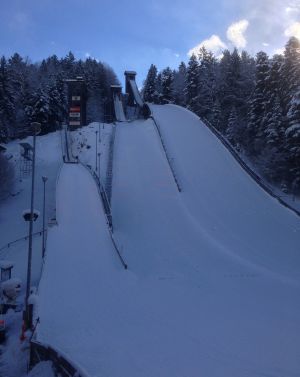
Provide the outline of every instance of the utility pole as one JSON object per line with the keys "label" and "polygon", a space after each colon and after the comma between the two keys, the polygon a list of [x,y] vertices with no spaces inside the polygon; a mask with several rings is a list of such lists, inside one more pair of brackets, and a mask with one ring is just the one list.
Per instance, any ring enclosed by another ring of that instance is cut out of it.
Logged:
{"label": "utility pole", "polygon": [[98,139],[97,134],[98,136],[98,131],[95,132],[96,136],[96,173],[98,170]]}
{"label": "utility pole", "polygon": [[101,153],[98,152],[98,167],[99,173],[98,171],[99,180],[101,180],[100,173],[100,159]]}
{"label": "utility pole", "polygon": [[25,312],[25,320],[27,330],[30,326],[31,322],[31,316],[28,301],[30,295],[31,277],[31,271],[32,249],[32,235],[33,231],[34,211],[34,196],[35,174],[35,165],[36,143],[36,135],[40,133],[41,128],[41,124],[34,121],[31,125],[33,129],[34,134],[33,135],[33,144],[32,167],[32,171],[31,194],[30,218],[29,223],[29,237],[28,252],[27,275],[26,295],[25,304],[26,305]]}
{"label": "utility pole", "polygon": [[42,245],[42,256],[44,259],[45,251],[45,212],[46,192],[46,183],[48,179],[46,176],[44,176],[42,177],[43,185],[43,222]]}

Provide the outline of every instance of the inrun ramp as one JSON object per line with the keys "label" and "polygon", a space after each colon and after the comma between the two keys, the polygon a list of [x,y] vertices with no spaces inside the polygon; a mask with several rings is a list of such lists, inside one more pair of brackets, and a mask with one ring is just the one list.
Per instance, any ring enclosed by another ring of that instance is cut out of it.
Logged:
{"label": "inrun ramp", "polygon": [[120,100],[119,96],[115,94],[114,97],[114,106],[116,118],[117,121],[119,121],[123,122],[128,121],[127,120],[124,113],[122,101]]}
{"label": "inrun ramp", "polygon": [[141,96],[139,91],[135,80],[131,79],[129,81],[133,94],[135,100],[137,104],[141,107],[142,107],[144,103]]}

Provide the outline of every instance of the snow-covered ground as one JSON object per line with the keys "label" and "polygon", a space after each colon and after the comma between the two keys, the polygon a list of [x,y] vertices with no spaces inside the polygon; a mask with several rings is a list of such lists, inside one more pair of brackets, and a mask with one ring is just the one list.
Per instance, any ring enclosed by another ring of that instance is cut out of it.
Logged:
{"label": "snow-covered ground", "polygon": [[[74,156],[78,156],[80,161],[85,164],[90,166],[96,172],[96,141],[97,143],[97,153],[100,153],[100,160],[98,155],[97,158],[97,175],[100,169],[101,182],[105,184],[107,176],[107,171],[109,151],[109,145],[112,132],[113,125],[111,124],[101,123],[96,122],[89,124],[87,127],[83,127],[75,131],[69,133],[69,138],[71,143],[72,155]],[[96,136],[96,130],[98,133]]]}
{"label": "snow-covered ground", "polygon": [[[104,214],[94,181],[86,170],[78,165],[63,166],[58,188],[58,226],[51,229],[48,237],[46,262],[39,290],[39,313],[41,322],[37,333],[38,339],[60,349],[92,376],[190,376],[232,377],[277,376],[294,377],[300,375],[300,304],[299,300],[300,288],[299,254],[300,228],[299,218],[270,197],[243,171],[230,154],[207,128],[191,112],[175,106],[154,106],[153,110],[183,190],[178,192],[165,157],[158,135],[152,120],[118,124],[116,134],[112,202],[115,235],[130,270],[124,271],[116,256],[106,227]],[[92,145],[88,153],[95,156]],[[92,129],[90,138],[96,137]]]}
{"label": "snow-covered ground", "polygon": [[[20,158],[20,142],[26,142],[32,144],[32,137],[21,140],[16,140],[7,144],[7,156],[12,156],[11,160],[15,169],[15,183],[13,191],[14,195],[0,202],[0,249],[8,243],[28,235],[28,223],[25,222],[22,216],[24,210],[30,208],[31,177],[20,178],[19,170]],[[61,141],[60,131],[42,136],[37,136],[36,143],[36,169],[35,192],[35,207],[41,214],[35,223],[33,231],[37,232],[42,230],[43,188],[42,176],[47,176],[48,180],[46,184],[46,222],[55,216],[55,191],[57,175],[62,162]],[[0,259],[7,259],[14,262],[13,276],[21,279],[24,287],[26,280],[27,258],[28,252],[28,240],[24,240],[16,243],[0,251]],[[40,276],[42,257],[42,236],[36,235],[33,240],[32,281],[33,285],[37,284]]]}
{"label": "snow-covered ground", "polygon": [[[14,278],[20,278],[22,282],[22,293],[17,299],[19,303],[23,304],[26,281],[28,250],[28,240],[22,240],[13,244],[8,248],[4,246],[8,243],[28,235],[28,224],[24,220],[22,216],[23,211],[30,207],[31,178],[20,176],[20,142],[27,142],[32,144],[32,137],[21,140],[16,140],[7,144],[6,156],[11,159],[15,172],[14,186],[12,192],[13,196],[8,197],[0,202],[0,249],[0,260],[9,260],[15,263],[12,273]],[[33,232],[42,231],[43,188],[42,176],[47,176],[46,191],[46,226],[50,219],[55,218],[56,200],[56,181],[62,161],[61,136],[60,131],[42,136],[37,136],[36,143],[36,170],[35,193],[35,208],[42,214],[34,224]],[[7,377],[23,377],[27,375],[28,359],[28,339],[22,345],[20,341],[22,318],[22,312],[15,313],[11,310],[4,317],[6,325],[7,337],[5,344],[0,346],[0,375]],[[31,281],[32,285],[38,285],[41,273],[42,263],[42,237],[38,235],[33,238],[32,270]],[[55,377],[50,363],[43,363],[30,372],[29,376],[36,377]]]}

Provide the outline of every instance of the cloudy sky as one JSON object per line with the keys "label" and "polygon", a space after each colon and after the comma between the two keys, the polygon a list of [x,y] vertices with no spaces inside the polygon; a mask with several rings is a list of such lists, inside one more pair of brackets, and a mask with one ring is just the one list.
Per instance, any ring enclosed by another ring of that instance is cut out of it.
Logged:
{"label": "cloudy sky", "polygon": [[290,36],[300,36],[300,0],[129,0],[125,1],[91,0],[0,0],[0,16],[1,54],[8,56],[16,51],[25,56],[29,56],[33,62],[53,54],[62,57],[71,49],[77,58],[91,56],[108,63],[113,67],[122,83],[123,81],[123,70],[128,69],[137,71],[140,85],[151,63],[155,63],[160,69],[168,66],[177,67],[181,60],[187,61],[190,54],[203,44],[219,57],[225,48],[231,49],[235,46],[240,49],[247,49],[252,55],[262,49],[271,55],[281,50]]}

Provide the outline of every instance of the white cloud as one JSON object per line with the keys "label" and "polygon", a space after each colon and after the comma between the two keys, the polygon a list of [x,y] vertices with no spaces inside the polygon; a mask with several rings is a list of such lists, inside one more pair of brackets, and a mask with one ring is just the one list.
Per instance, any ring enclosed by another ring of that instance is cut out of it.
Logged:
{"label": "white cloud", "polygon": [[212,35],[209,39],[203,40],[203,41],[193,48],[189,50],[188,55],[188,56],[192,56],[193,54],[197,55],[199,52],[199,48],[204,47],[215,54],[219,55],[223,49],[227,48],[226,44],[221,40],[219,36],[215,35]]}
{"label": "white cloud", "polygon": [[290,7],[291,6],[285,8],[286,13],[299,13],[299,5],[297,8],[296,6]]}
{"label": "white cloud", "polygon": [[177,58],[179,58],[180,55],[178,53],[174,53],[174,56]]}
{"label": "white cloud", "polygon": [[276,54],[283,55],[285,50],[284,48],[277,48],[279,49],[275,49],[274,54]]}
{"label": "white cloud", "polygon": [[240,48],[245,48],[247,43],[247,41],[244,35],[249,25],[249,21],[245,19],[244,19],[230,25],[227,30],[227,38],[232,42],[235,47]]}
{"label": "white cloud", "polygon": [[268,47],[269,45],[269,43],[263,42],[262,44],[263,46]]}
{"label": "white cloud", "polygon": [[300,22],[296,22],[291,25],[285,30],[284,35],[288,37],[292,37],[293,36],[299,39],[300,39]]}

